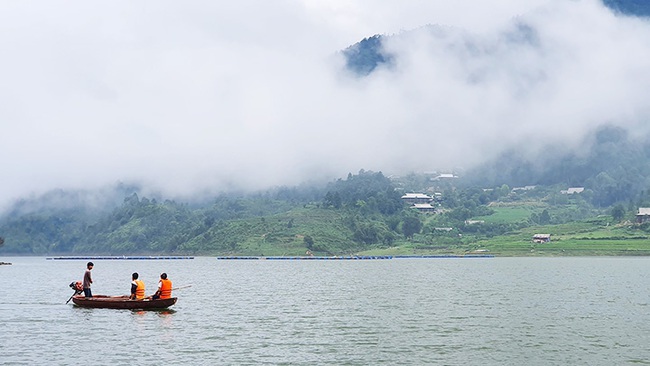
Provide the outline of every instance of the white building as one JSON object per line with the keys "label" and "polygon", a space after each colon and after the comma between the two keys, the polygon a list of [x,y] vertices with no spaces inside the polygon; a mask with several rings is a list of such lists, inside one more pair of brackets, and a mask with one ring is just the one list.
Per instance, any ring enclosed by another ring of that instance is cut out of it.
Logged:
{"label": "white building", "polygon": [[407,193],[401,197],[402,200],[407,203],[412,204],[417,204],[428,203],[432,201],[432,197],[428,195],[419,193]]}

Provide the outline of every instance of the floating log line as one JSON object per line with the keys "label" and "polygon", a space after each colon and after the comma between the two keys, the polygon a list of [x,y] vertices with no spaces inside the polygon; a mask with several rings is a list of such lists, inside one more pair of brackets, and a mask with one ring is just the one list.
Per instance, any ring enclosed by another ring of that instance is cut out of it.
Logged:
{"label": "floating log line", "polygon": [[191,256],[63,256],[61,257],[47,257],[46,260],[174,260],[191,259],[195,258]]}
{"label": "floating log line", "polygon": [[263,256],[224,256],[222,257],[217,257],[218,260],[372,260],[387,259],[391,259],[394,257],[392,256],[328,256],[271,256],[267,257]]}
{"label": "floating log line", "polygon": [[466,255],[408,255],[386,256],[271,256],[267,257],[263,256],[222,256],[215,258],[218,260],[376,260],[399,259],[415,259],[419,258],[424,259],[435,259],[458,258],[494,258],[494,255],[482,254],[468,254]]}
{"label": "floating log line", "polygon": [[435,259],[458,258],[493,258],[496,256],[489,254],[467,254],[465,255],[404,255],[394,256],[394,258],[399,259],[410,259],[415,258],[415,259],[419,258],[428,259]]}

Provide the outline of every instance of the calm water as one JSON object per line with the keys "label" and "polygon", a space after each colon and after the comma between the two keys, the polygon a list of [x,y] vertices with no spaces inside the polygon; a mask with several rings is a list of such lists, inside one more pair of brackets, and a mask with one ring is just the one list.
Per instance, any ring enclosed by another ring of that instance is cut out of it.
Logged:
{"label": "calm water", "polygon": [[145,311],[83,309],[64,303],[73,292],[67,284],[82,277],[86,261],[53,261],[42,258],[0,258],[14,265],[0,267],[0,364],[42,364],[66,365],[88,361],[101,365],[153,364],[312,365],[599,365],[650,364],[650,258],[509,258],[465,259],[402,259],[367,261],[219,261],[211,257],[191,260],[133,261],[95,260],[93,293],[113,295],[129,293],[131,272],[137,271],[148,286],[147,294],[153,293],[160,273],[166,271],[176,286],[193,285],[175,292],[180,301],[169,311]]}

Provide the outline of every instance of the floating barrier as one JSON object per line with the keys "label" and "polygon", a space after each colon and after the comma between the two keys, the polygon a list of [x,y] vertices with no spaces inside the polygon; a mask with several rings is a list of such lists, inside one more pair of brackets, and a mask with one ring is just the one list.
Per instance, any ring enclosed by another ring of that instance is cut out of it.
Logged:
{"label": "floating barrier", "polygon": [[459,258],[494,258],[494,255],[488,254],[468,254],[466,255],[408,255],[386,256],[334,256],[330,257],[318,256],[272,256],[268,257],[260,256],[222,256],[215,258],[218,260],[374,260],[399,259],[436,259]]}
{"label": "floating barrier", "polygon": [[394,256],[394,258],[399,259],[411,259],[415,258],[434,259],[459,258],[494,258],[494,255],[484,254],[469,254],[465,255],[404,255]]}
{"label": "floating barrier", "polygon": [[394,256],[335,256],[331,257],[315,256],[273,256],[269,257],[247,256],[227,256],[223,257],[217,257],[217,260],[373,260],[392,259]]}
{"label": "floating barrier", "polygon": [[47,257],[46,260],[172,260],[191,259],[195,258],[191,256],[64,256],[62,257]]}

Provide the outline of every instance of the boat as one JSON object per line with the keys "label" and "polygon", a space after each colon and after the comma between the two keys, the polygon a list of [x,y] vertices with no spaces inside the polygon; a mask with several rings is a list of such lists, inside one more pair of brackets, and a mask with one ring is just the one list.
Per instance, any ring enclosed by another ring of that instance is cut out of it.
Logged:
{"label": "boat", "polygon": [[117,296],[95,295],[92,297],[88,298],[83,295],[74,295],[72,298],[73,303],[79,307],[94,308],[121,309],[164,309],[174,305],[177,301],[177,297],[175,297],[164,299],[152,299],[148,298],[140,300],[133,300],[126,296]]}

